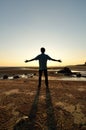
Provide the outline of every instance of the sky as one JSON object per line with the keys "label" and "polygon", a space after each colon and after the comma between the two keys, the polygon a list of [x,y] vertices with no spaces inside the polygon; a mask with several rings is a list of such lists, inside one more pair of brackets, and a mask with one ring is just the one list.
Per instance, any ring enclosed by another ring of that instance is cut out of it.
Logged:
{"label": "sky", "polygon": [[63,66],[70,65],[83,64],[86,60],[86,0],[0,0],[0,66],[38,66],[38,61],[34,61],[26,63],[24,61],[27,59],[31,59],[35,57],[39,54],[40,54],[40,48],[44,46],[46,50],[46,54],[53,58],[62,60],[62,63],[57,62],[53,61],[48,61],[48,66]]}

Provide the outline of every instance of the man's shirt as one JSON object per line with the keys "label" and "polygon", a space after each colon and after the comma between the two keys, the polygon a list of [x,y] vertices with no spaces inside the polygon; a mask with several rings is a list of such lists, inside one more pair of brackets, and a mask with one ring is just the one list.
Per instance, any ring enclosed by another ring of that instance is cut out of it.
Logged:
{"label": "man's shirt", "polygon": [[47,55],[43,53],[44,54],[41,54],[34,58],[34,60],[39,60],[39,70],[42,70],[47,69],[47,60],[52,60],[52,58]]}

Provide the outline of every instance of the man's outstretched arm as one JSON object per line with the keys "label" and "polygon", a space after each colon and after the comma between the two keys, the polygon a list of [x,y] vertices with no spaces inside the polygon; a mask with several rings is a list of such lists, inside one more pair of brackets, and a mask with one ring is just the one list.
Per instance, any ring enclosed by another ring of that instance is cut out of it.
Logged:
{"label": "man's outstretched arm", "polygon": [[29,60],[25,60],[25,63],[35,60],[35,58]]}
{"label": "man's outstretched arm", "polygon": [[51,58],[52,61],[55,61],[62,62],[60,59],[58,60]]}

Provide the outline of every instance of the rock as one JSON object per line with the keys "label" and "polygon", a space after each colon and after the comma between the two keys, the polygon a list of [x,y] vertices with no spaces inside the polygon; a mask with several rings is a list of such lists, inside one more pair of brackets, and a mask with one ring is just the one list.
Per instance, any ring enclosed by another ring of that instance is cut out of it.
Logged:
{"label": "rock", "polygon": [[79,73],[76,74],[77,77],[81,77],[81,74]]}
{"label": "rock", "polygon": [[8,75],[4,75],[3,78],[4,79],[8,79]]}
{"label": "rock", "polygon": [[16,79],[21,78],[17,75],[13,76],[13,79]]}
{"label": "rock", "polygon": [[36,74],[37,73],[34,73],[34,77]]}
{"label": "rock", "polygon": [[67,75],[71,75],[72,74],[71,70],[67,67],[65,67],[61,70],[57,72],[60,73]]}

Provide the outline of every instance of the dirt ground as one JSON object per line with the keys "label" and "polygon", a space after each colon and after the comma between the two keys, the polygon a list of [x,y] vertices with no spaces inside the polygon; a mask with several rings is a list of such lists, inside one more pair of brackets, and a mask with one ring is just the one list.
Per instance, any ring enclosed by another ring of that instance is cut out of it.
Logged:
{"label": "dirt ground", "polygon": [[47,89],[46,87],[43,79],[41,88],[38,88],[38,82],[36,79],[32,78],[28,78],[28,79],[2,80],[0,80],[0,130],[86,130],[86,81],[69,81],[53,80],[49,80],[49,86]]}

